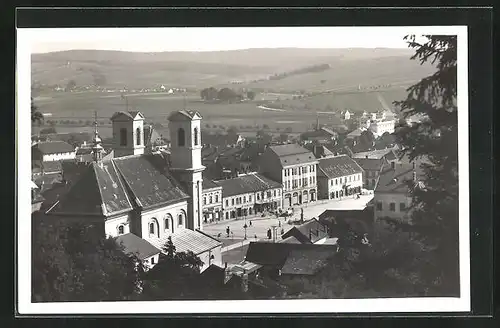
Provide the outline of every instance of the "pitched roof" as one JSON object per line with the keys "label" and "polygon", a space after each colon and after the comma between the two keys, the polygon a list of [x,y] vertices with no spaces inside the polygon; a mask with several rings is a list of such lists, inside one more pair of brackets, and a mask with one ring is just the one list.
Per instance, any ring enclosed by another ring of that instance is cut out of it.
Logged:
{"label": "pitched roof", "polygon": [[138,111],[118,111],[113,114],[111,118],[112,121],[119,119],[122,120],[129,120],[144,119],[144,117],[142,113]]}
{"label": "pitched roof", "polygon": [[379,180],[374,192],[377,193],[383,192],[384,193],[405,193],[409,192],[407,182],[413,179],[413,172],[415,171],[417,179],[423,175],[422,170],[417,163],[414,170],[413,164],[399,163],[395,163],[394,168],[390,165],[385,166],[381,173],[380,172]]}
{"label": "pitched roof", "polygon": [[327,227],[315,219],[312,219],[298,226],[293,227],[284,234],[283,234],[282,238],[287,238],[292,236],[296,238],[299,242],[304,243],[314,243],[328,236]]}
{"label": "pitched roof", "polygon": [[79,214],[108,216],[128,210],[132,210],[132,205],[121,177],[112,161],[103,161],[101,165],[92,162],[77,181],[71,187],[68,192],[61,197],[60,201],[56,203],[54,207],[49,210],[49,214]]}
{"label": "pitched roof", "polygon": [[290,237],[287,237],[278,241],[280,243],[288,243],[297,244],[301,244],[301,243],[297,238],[293,236],[288,236]]}
{"label": "pitched roof", "polygon": [[139,259],[143,260],[147,258],[160,253],[160,249],[159,249],[148,242],[146,240],[139,237],[132,233],[128,233],[123,235],[118,236],[115,240],[119,245],[123,245],[125,254],[135,254]]}
{"label": "pitched roof", "polygon": [[307,149],[297,144],[287,144],[283,145],[270,146],[268,149],[278,156],[280,160],[281,165],[284,166],[307,163],[317,162],[315,157],[313,153]]}
{"label": "pitched roof", "polygon": [[269,190],[275,188],[280,188],[283,186],[278,182],[274,181],[268,178],[261,174],[255,173],[249,173],[251,174],[242,175],[238,177],[224,180],[215,181],[216,185],[222,186],[223,197],[225,197],[247,193]]}
{"label": "pitched roof", "polygon": [[129,156],[112,159],[133,196],[133,198],[139,207],[146,208],[162,204],[171,203],[187,199],[189,197],[182,189],[179,183],[174,179],[166,168],[165,163],[160,155],[140,155],[136,156]]}
{"label": "pitched roof", "polygon": [[383,159],[359,158],[355,158],[356,163],[366,171],[380,171],[382,168],[385,162]]}
{"label": "pitched roof", "polygon": [[209,179],[205,178],[204,177],[202,185],[203,191],[216,188],[221,188],[221,186],[217,184],[213,181]]}
{"label": "pitched roof", "polygon": [[62,170],[62,165],[60,161],[51,161],[49,162],[42,162],[41,167],[42,165],[43,170],[45,173],[50,172],[61,172]]}
{"label": "pitched roof", "polygon": [[359,128],[358,128],[354,130],[348,134],[347,135],[348,139],[350,137],[357,137],[361,136],[361,135],[364,130],[363,130]]}
{"label": "pitched roof", "polygon": [[[192,251],[196,255],[198,255],[217,247],[222,245],[222,243],[216,239],[198,230],[182,229],[170,235],[177,252],[183,252]],[[152,244],[161,250],[168,240],[169,235],[161,238],[153,238],[148,241]]]}
{"label": "pitched roof", "polygon": [[170,114],[168,118],[169,121],[182,120],[199,120],[203,119],[199,112],[191,110],[181,110],[179,111],[175,111]]}
{"label": "pitched roof", "polygon": [[363,169],[352,159],[346,155],[338,155],[340,156],[328,157],[319,159],[319,169],[326,177],[330,178],[335,178],[354,174],[363,172]]}
{"label": "pitched roof", "polygon": [[328,251],[332,253],[336,252],[337,247],[332,245],[299,244],[289,243],[256,242],[250,242],[246,255],[245,260],[251,262],[265,266],[273,267],[278,269],[282,268],[292,250],[306,250],[310,249],[316,251]]}
{"label": "pitched roof", "polygon": [[351,156],[356,159],[359,158],[377,159],[381,159],[391,154],[395,156],[393,148],[389,148],[385,149],[375,150],[370,151],[355,153]]}
{"label": "pitched roof", "polygon": [[43,154],[47,155],[50,154],[63,153],[72,152],[75,150],[73,146],[63,141],[47,141],[45,142],[40,142],[32,146],[32,149],[36,150]]}
{"label": "pitched roof", "polygon": [[92,148],[88,147],[81,147],[77,149],[76,154],[77,155],[88,155],[92,153]]}
{"label": "pitched roof", "polygon": [[296,250],[292,250],[288,256],[281,270],[281,274],[288,275],[312,275],[316,274],[319,270],[323,269],[328,263],[328,259],[334,256],[336,254],[330,249],[298,249]]}

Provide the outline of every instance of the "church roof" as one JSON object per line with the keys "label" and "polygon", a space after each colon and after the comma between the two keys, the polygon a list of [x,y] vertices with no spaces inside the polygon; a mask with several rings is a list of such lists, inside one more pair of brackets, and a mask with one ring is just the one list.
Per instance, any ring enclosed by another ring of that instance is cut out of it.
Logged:
{"label": "church roof", "polygon": [[120,111],[114,113],[111,118],[112,121],[119,120],[129,120],[144,119],[144,117],[142,113],[138,111]]}
{"label": "church roof", "polygon": [[165,167],[163,159],[156,155],[139,155],[122,157],[108,160],[104,160],[100,163],[91,163],[69,190],[48,212],[52,214],[76,214],[110,216],[131,210],[135,207],[146,208],[182,201],[190,197],[181,189],[179,184],[171,175]]}
{"label": "church roof", "polygon": [[166,168],[161,158],[155,155],[140,155],[138,156],[130,156],[117,158],[112,160],[115,164],[131,192],[135,201],[139,207],[146,208],[162,204],[172,203],[186,199],[190,197],[182,190],[180,185],[174,178]]}
{"label": "church roof", "polygon": [[196,120],[201,120],[202,118],[199,112],[191,110],[181,110],[179,111],[175,111],[170,114],[168,118],[169,121],[177,121]]}
{"label": "church roof", "polygon": [[296,164],[301,164],[317,162],[316,158],[312,152],[305,148],[297,144],[287,144],[285,145],[278,145],[269,147],[268,150],[272,152],[279,158],[280,162],[283,167]]}

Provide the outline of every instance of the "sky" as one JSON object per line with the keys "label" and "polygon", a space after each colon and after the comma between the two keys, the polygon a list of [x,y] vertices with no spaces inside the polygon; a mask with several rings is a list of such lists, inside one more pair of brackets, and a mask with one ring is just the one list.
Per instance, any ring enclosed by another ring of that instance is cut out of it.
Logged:
{"label": "sky", "polygon": [[141,52],[182,51],[213,51],[256,48],[281,48],[286,47],[309,48],[408,48],[402,37],[410,33],[422,34],[414,27],[271,27],[195,28],[104,28],[96,29],[86,28],[30,29],[31,49],[33,53],[42,53],[67,50],[80,49],[115,50]]}

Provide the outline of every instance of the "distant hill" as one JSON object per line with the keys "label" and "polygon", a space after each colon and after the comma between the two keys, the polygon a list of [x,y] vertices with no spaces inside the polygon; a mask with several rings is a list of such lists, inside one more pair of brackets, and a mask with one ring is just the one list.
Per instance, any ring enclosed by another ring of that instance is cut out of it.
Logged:
{"label": "distant hill", "polygon": [[[387,49],[383,48],[369,49],[318,49],[277,48],[273,49],[253,49],[207,52],[169,52],[147,53],[95,50],[74,50],[32,55],[32,80],[42,84],[65,86],[72,79],[79,85],[89,85],[97,82],[107,87],[147,88],[162,84],[171,87],[185,87],[202,88],[213,85],[218,86],[229,85],[233,80],[243,81],[244,87],[287,89],[326,90],[349,85],[387,83],[420,79],[434,70],[429,66],[420,66],[418,62],[409,60],[413,53],[412,49]],[[252,80],[262,80],[273,75],[310,66],[329,64],[331,69],[323,71],[290,76],[281,80],[252,82]]]}

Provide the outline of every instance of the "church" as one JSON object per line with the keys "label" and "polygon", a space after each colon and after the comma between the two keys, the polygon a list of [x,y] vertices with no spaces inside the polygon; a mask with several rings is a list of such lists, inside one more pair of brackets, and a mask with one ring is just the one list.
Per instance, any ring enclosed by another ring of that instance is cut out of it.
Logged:
{"label": "church", "polygon": [[221,249],[222,243],[203,232],[202,207],[203,167],[201,157],[202,146],[200,128],[202,116],[197,112],[186,110],[172,112],[168,118],[171,144],[170,156],[159,154],[152,154],[145,145],[144,115],[139,111],[117,112],[111,117],[113,133],[113,150],[111,156],[105,156],[101,143],[96,124],[92,149],[93,160],[65,194],[45,213],[50,216],[57,216],[69,221],[77,220],[96,227],[108,237],[118,237],[123,243],[125,251],[137,254],[151,266],[155,264],[163,246],[170,235],[178,252],[192,250],[203,262],[202,271],[212,264],[222,266]]}

